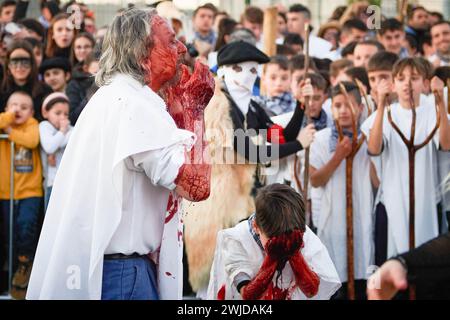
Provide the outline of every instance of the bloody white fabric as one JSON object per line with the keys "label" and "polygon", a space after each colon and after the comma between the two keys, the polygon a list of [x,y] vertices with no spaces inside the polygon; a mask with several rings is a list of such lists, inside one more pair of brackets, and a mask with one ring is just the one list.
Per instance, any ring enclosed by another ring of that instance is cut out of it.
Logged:
{"label": "bloody white fabric", "polygon": [[[101,299],[103,256],[122,220],[126,215],[124,211],[146,208],[146,214],[164,220],[161,243],[154,243],[152,247],[160,249],[152,253],[157,263],[159,294],[161,299],[180,299],[182,292],[182,229],[177,196],[171,191],[148,178],[144,181],[145,172],[135,172],[127,168],[126,160],[142,153],[170,148],[179,144],[188,150],[194,144],[195,136],[192,132],[179,129],[167,111],[164,101],[153,91],[127,75],[117,74],[110,83],[100,88],[87,105],[80,117],[65,151],[54,185],[37,250],[27,294],[27,299]],[[141,190],[135,188],[135,183],[140,183]]]}

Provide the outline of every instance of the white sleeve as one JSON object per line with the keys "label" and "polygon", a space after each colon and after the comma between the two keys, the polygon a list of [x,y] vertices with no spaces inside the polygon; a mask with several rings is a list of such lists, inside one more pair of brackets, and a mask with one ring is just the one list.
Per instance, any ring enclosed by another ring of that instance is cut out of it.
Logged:
{"label": "white sleeve", "polygon": [[311,144],[310,149],[310,166],[314,167],[315,169],[319,169],[325,165],[326,163],[323,158],[322,153],[322,145],[321,140],[320,142],[318,138]]}
{"label": "white sleeve", "polygon": [[135,170],[144,172],[151,181],[152,184],[156,186],[161,186],[171,190],[176,189],[175,181],[181,167],[185,162],[186,146],[182,144],[176,144],[165,148],[148,151],[131,156],[132,164]]}
{"label": "white sleeve", "polygon": [[225,271],[227,276],[231,283],[236,287],[241,281],[248,280],[252,280],[252,265],[248,255],[241,242],[237,240],[230,237],[225,236],[222,243],[222,254]]}
{"label": "white sleeve", "polygon": [[52,154],[57,151],[64,140],[66,136],[60,131],[56,131],[51,124],[46,121],[39,123],[40,142],[42,147],[43,151],[48,154]]}

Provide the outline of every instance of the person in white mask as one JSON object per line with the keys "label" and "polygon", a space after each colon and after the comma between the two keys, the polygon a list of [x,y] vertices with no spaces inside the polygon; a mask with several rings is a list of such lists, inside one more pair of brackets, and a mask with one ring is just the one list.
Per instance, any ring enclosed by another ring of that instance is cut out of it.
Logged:
{"label": "person in white mask", "polygon": [[268,165],[272,162],[293,154],[309,146],[313,139],[315,132],[313,125],[308,126],[300,131],[304,113],[299,103],[290,122],[284,129],[272,122],[262,106],[252,100],[252,90],[257,78],[257,69],[259,65],[269,62],[269,57],[259,50],[254,45],[241,41],[226,44],[218,53],[218,65],[221,69],[220,78],[216,79],[216,88],[215,93],[205,113],[205,120],[207,136],[212,163],[212,174],[210,198],[204,202],[189,206],[188,213],[185,218],[185,239],[191,286],[200,298],[205,298],[216,242],[217,231],[231,227],[243,219],[248,218],[254,211],[252,189],[263,184],[258,180],[259,164]]}

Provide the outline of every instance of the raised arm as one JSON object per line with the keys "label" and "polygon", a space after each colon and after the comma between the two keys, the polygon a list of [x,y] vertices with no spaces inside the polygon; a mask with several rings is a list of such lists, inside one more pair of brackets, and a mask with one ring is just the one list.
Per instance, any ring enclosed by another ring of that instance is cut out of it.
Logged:
{"label": "raised arm", "polygon": [[191,201],[201,201],[209,198],[210,187],[211,166],[209,160],[209,155],[205,135],[204,110],[212,97],[214,92],[214,80],[207,67],[199,62],[197,62],[193,74],[189,75],[187,68],[184,68],[179,84],[166,90],[167,103],[169,107],[169,112],[173,117],[179,128],[194,132],[197,138],[196,142],[192,149],[186,153],[186,158],[185,162],[181,167],[175,181],[177,193],[184,198]]}
{"label": "raised arm", "polygon": [[389,84],[386,80],[382,80],[378,88],[379,95],[378,100],[379,102],[374,122],[372,127],[370,133],[368,144],[368,153],[374,156],[378,155],[382,152],[383,148],[383,122],[385,106],[387,96],[391,89]]}

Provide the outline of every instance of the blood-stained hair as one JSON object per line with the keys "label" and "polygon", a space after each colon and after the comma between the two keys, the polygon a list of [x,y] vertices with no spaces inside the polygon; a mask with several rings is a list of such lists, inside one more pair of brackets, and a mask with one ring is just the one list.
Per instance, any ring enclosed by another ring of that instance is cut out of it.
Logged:
{"label": "blood-stained hair", "polygon": [[115,17],[105,36],[102,46],[102,52],[99,63],[99,71],[96,76],[96,84],[100,86],[108,84],[115,73],[121,73],[129,75],[144,85],[145,83],[145,72],[142,62],[148,55],[149,49],[152,44],[150,39],[152,18],[157,14],[155,9],[137,9],[133,8],[125,11]]}

